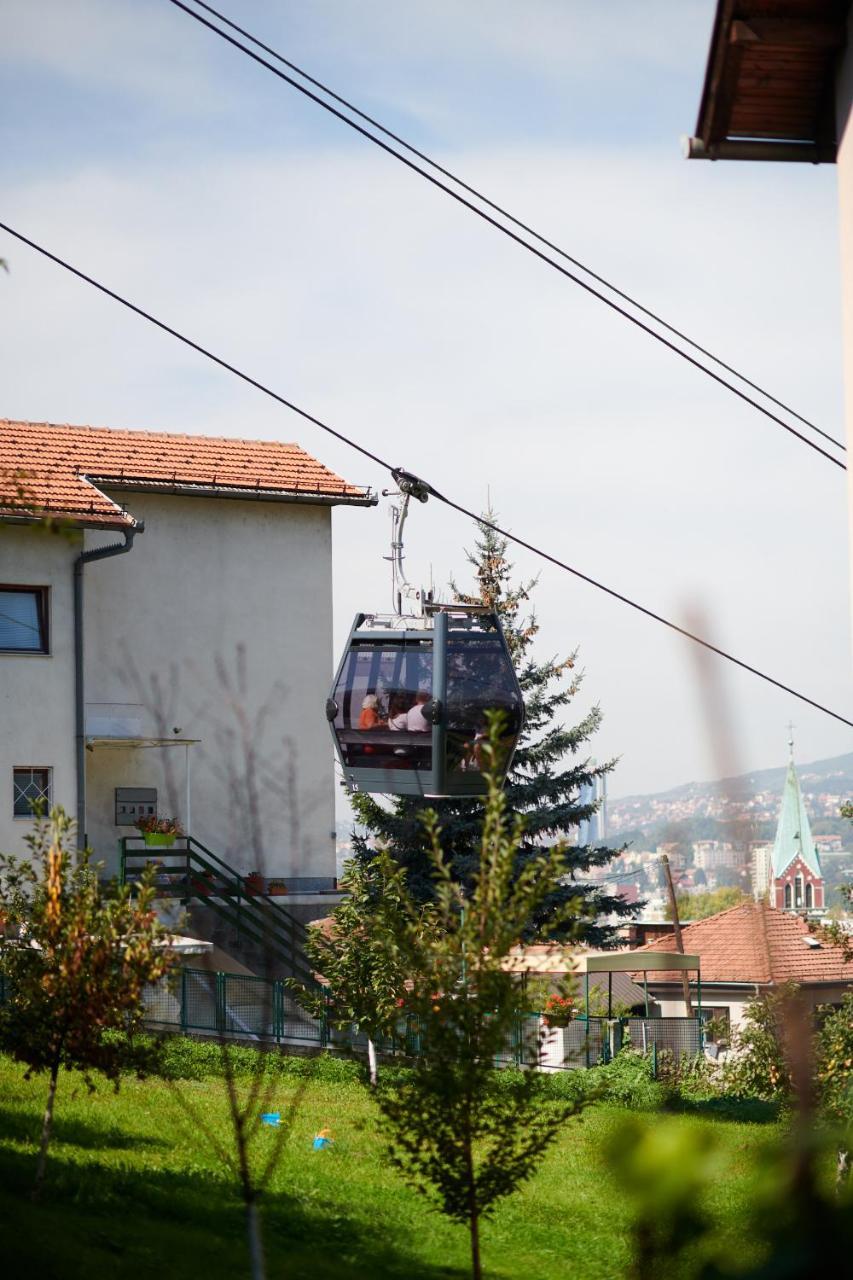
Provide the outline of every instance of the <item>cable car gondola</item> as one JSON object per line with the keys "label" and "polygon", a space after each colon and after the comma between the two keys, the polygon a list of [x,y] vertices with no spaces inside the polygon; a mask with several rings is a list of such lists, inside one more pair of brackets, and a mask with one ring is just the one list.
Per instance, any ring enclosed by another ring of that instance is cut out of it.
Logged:
{"label": "cable car gondola", "polygon": [[[397,795],[444,797],[484,794],[486,788],[483,767],[489,713],[500,713],[501,732],[498,771],[505,778],[523,722],[522,695],[499,618],[488,606],[434,602],[407,584],[402,568],[402,532],[411,495],[426,501],[428,487],[405,473],[394,473],[404,497],[400,508],[393,507],[392,569],[396,612],[389,614],[357,614],[326,708],[343,773],[351,789]],[[409,615],[402,612],[402,595],[418,600],[421,612]]]}

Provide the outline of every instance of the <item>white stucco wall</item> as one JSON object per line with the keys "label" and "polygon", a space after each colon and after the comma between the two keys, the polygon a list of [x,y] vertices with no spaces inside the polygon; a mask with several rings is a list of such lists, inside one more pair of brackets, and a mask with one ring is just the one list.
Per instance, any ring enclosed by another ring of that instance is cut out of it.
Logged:
{"label": "white stucco wall", "polygon": [[49,587],[49,619],[50,651],[49,655],[0,653],[0,852],[20,854],[26,852],[24,837],[32,828],[32,820],[13,817],[12,771],[15,766],[35,766],[52,768],[53,800],[74,814],[76,799],[74,743],[74,675],[72,593],[73,562],[80,549],[81,535],[50,534],[26,525],[0,524],[0,584]]}
{"label": "white stucco wall", "polygon": [[[756,994],[765,994],[769,988],[717,985],[705,984],[702,989],[702,1005],[704,1009],[726,1006],[729,1010],[730,1026],[733,1031],[740,1029],[743,1024],[745,1010]],[[825,1004],[838,1004],[850,987],[851,983],[827,983],[823,984],[805,984],[802,988],[808,1008],[813,1009]],[[677,995],[673,984],[654,984],[649,983],[649,989],[660,1009],[661,1017],[680,1017],[684,1015],[684,1001],[679,988]],[[691,983],[691,992],[695,1008],[696,1002],[696,987]]]}
{"label": "white stucco wall", "polygon": [[[848,27],[848,39],[837,81],[836,114],[839,143],[837,156],[843,325],[843,355],[848,455],[853,457],[853,9],[851,9]],[[848,471],[848,516],[850,524],[849,552],[851,571],[853,575],[853,466]],[[850,606],[853,611],[853,576],[851,577]]]}
{"label": "white stucco wall", "polygon": [[[752,995],[752,990],[745,992],[743,987],[725,988],[702,987],[702,1008],[711,1008],[728,1007],[730,1024],[733,1031],[739,1027],[743,1019],[743,1012]],[[654,998],[662,1017],[683,1017],[685,1013],[683,996],[679,986],[677,994],[671,986],[660,985],[653,987],[650,983],[650,993],[654,992]],[[691,983],[691,996],[695,1013],[697,1006],[697,988]]]}
{"label": "white stucco wall", "polygon": [[[334,876],[332,746],[324,711],[332,670],[331,512],[328,507],[134,493],[122,495],[122,501],[146,526],[128,555],[92,564],[86,568],[86,703],[91,704],[140,704],[144,732],[202,739],[192,750],[192,834],[239,871],[255,869],[263,858],[265,875]],[[115,786],[157,786],[161,813],[174,811],[186,823],[184,748],[128,750],[98,747],[87,755],[88,837],[97,854],[114,864],[120,835],[132,833],[114,824]],[[248,783],[257,791],[258,828],[253,841]],[[87,546],[110,539],[108,534],[87,535]]]}

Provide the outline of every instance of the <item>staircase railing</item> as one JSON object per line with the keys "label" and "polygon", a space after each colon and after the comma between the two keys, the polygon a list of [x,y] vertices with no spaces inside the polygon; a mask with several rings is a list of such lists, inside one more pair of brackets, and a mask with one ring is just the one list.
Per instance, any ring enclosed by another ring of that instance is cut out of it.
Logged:
{"label": "staircase railing", "polygon": [[121,884],[131,884],[139,880],[146,866],[154,861],[158,866],[154,882],[162,892],[186,905],[193,901],[204,902],[223,920],[285,965],[291,976],[311,986],[316,986],[315,980],[305,957],[305,946],[308,936],[307,928],[268,894],[258,891],[247,878],[236,871],[194,837],[188,836],[176,837],[173,845],[146,845],[142,836],[129,836],[121,839],[120,878]]}

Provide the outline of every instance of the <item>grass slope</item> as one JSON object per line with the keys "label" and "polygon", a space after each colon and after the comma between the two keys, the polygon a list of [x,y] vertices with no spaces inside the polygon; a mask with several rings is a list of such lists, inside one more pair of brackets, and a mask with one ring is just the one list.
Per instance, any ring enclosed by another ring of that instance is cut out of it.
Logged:
{"label": "grass slope", "polygon": [[[59,1280],[164,1277],[174,1280],[234,1280],[248,1274],[240,1203],[230,1178],[175,1096],[179,1089],[225,1145],[229,1136],[222,1085],[216,1077],[172,1082],[124,1080],[118,1096],[105,1084],[92,1095],[74,1077],[61,1077],[45,1198],[38,1206],[28,1200],[35,1167],[35,1148],[46,1091],[44,1078],[25,1081],[22,1067],[0,1056],[0,1226],[6,1274]],[[303,1091],[294,1127],[264,1204],[264,1227],[270,1277],[352,1280],[431,1280],[468,1275],[467,1234],[431,1210],[425,1198],[406,1186],[386,1164],[372,1104],[364,1088],[332,1067],[305,1081],[282,1075],[274,1103],[283,1112],[300,1087]],[[626,1111],[611,1104],[598,1104],[570,1123],[546,1157],[537,1175],[487,1221],[482,1240],[488,1280],[547,1280],[570,1275],[576,1280],[611,1280],[628,1272],[630,1211],[606,1168],[605,1147],[616,1139]],[[714,1118],[723,1135],[728,1165],[711,1210],[733,1235],[749,1189],[748,1156],[776,1127]],[[315,1153],[310,1146],[315,1131],[328,1124],[337,1138],[333,1151]],[[275,1129],[260,1129],[254,1154],[259,1163],[275,1139]],[[682,1114],[673,1123],[692,1126],[705,1120]]]}

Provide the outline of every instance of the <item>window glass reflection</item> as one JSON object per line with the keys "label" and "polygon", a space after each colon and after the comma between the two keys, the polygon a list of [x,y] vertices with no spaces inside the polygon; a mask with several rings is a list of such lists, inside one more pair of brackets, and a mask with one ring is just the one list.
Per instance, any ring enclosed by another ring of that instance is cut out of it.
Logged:
{"label": "window glass reflection", "polygon": [[496,712],[502,716],[497,765],[500,770],[505,767],[521,727],[522,707],[510,659],[499,637],[470,634],[454,637],[451,632],[448,642],[447,665],[447,766],[451,774],[481,772],[485,763],[484,748],[488,735],[488,712]]}
{"label": "window glass reflection", "polygon": [[335,692],[335,700],[338,709],[334,724],[344,761],[348,767],[378,769],[430,769],[432,762],[432,727],[424,715],[424,708],[432,698],[432,641],[419,641],[355,643],[349,653]]}

